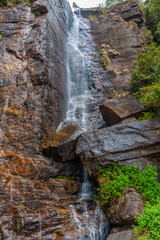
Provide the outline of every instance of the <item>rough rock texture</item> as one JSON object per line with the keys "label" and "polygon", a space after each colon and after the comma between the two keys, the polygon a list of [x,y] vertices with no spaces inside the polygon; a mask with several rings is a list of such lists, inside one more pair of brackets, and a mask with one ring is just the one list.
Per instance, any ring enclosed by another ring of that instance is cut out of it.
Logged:
{"label": "rough rock texture", "polygon": [[108,238],[106,239],[109,240],[133,240],[134,238],[134,231],[133,230],[129,230],[127,231],[120,232],[118,233],[110,234]]}
{"label": "rough rock texture", "polygon": [[[54,132],[60,121],[65,115],[66,103],[66,73],[64,61],[65,61],[65,46],[67,35],[68,23],[67,14],[71,17],[69,5],[64,1],[52,0],[49,5],[48,1],[36,1],[33,6],[34,10],[39,10],[42,16],[36,17],[29,6],[16,5],[12,8],[0,8],[0,34],[3,38],[0,41],[0,131],[1,137],[0,142],[0,146],[11,150],[33,152],[39,153],[39,146],[41,139],[48,137],[51,132]],[[35,8],[37,3],[38,8]]]}
{"label": "rough rock texture", "polygon": [[112,125],[113,125],[127,118],[132,117],[138,117],[144,110],[144,108],[139,101],[137,101],[133,95],[128,95],[126,96],[114,99],[109,99],[105,101],[101,106],[100,104],[100,110],[102,114],[103,118],[106,122],[107,124]]}
{"label": "rough rock texture", "polygon": [[53,160],[58,161],[64,162],[67,161],[72,160],[76,158],[75,152],[77,140],[79,135],[83,132],[79,127],[73,125],[69,125],[60,131],[53,134],[41,148],[44,155],[51,157],[52,157]]}
{"label": "rough rock texture", "polygon": [[140,162],[142,167],[147,163],[157,165],[158,171],[160,170],[160,158],[159,160],[160,152],[160,135],[157,135],[157,131],[160,127],[160,119],[152,119],[154,120],[149,120],[132,123],[126,124],[121,124],[110,127],[92,131],[81,134],[78,141],[76,151],[77,155],[80,157],[91,175],[96,173],[99,167],[106,167],[111,163],[120,161],[122,165],[123,164],[130,165],[130,164],[134,165]]}
{"label": "rough rock texture", "polygon": [[117,124],[129,123],[136,122],[137,121],[135,117],[131,117],[127,118]]}
{"label": "rough rock texture", "polygon": [[[49,240],[66,239],[78,239],[79,234],[75,229],[75,224],[72,223],[73,216],[71,207],[78,203],[78,194],[81,188],[82,172],[82,167],[79,161],[74,160],[73,162],[62,164],[43,157],[39,155],[35,156],[22,156],[22,153],[18,152],[0,151],[0,179],[1,183],[0,190],[0,239],[9,239],[13,240],[18,239],[36,240],[37,239]],[[63,179],[63,176],[70,176],[78,180],[71,180]],[[91,213],[92,215],[94,212],[94,204]],[[87,233],[87,226],[84,227]],[[79,208],[83,207],[79,203]]]}
{"label": "rough rock texture", "polygon": [[[72,239],[78,239],[80,234],[76,227],[79,223],[73,222],[73,206],[79,203],[79,210],[83,206],[78,202],[82,179],[82,165],[78,159],[63,163],[56,162],[49,158],[41,156],[39,153],[40,142],[45,139],[49,138],[51,133],[55,131],[60,121],[64,117],[67,102],[66,99],[66,89],[65,50],[65,46],[67,35],[68,24],[70,20],[67,16],[72,16],[68,4],[62,0],[54,0],[49,1],[35,1],[31,8],[22,4],[16,5],[12,8],[0,7],[0,34],[3,38],[0,39],[0,183],[0,239],[21,240],[34,240],[41,239],[45,240]],[[83,233],[87,234],[90,223],[86,221]],[[88,214],[92,217],[94,213],[95,208],[94,203]],[[35,17],[33,11],[38,11],[42,14],[38,17]],[[66,179],[67,177],[74,180]]]}
{"label": "rough rock texture", "polygon": [[135,216],[140,216],[144,208],[144,200],[142,196],[133,188],[127,188],[124,195],[124,200],[119,200],[119,202],[115,205],[111,206],[110,211],[111,214],[110,219],[110,223],[116,226],[133,225],[131,224],[135,223]]}
{"label": "rough rock texture", "polygon": [[[128,2],[124,4],[119,4],[107,9],[106,13],[102,10],[100,15],[96,12],[95,17],[91,18],[91,27],[93,36],[96,43],[98,52],[99,52],[103,49],[104,56],[108,62],[105,67],[108,71],[109,76],[115,88],[119,91],[128,90],[129,88],[130,77],[131,75],[130,73],[133,66],[133,61],[137,60],[137,56],[138,52],[142,49],[146,41],[144,36],[145,36],[144,17],[142,10],[140,8],[140,4],[136,1]],[[87,9],[82,9],[82,15],[87,18]],[[91,15],[90,11],[88,11],[88,17]],[[94,10],[92,14],[94,16]]]}

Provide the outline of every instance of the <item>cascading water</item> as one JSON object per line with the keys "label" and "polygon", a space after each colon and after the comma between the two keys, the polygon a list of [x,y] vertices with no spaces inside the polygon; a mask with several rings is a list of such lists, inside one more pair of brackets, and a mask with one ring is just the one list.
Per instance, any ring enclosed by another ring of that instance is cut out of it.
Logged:
{"label": "cascading water", "polygon": [[[74,15],[73,20],[74,18],[73,25],[68,36],[66,65],[67,67],[67,75],[68,97],[68,108],[65,120],[59,126],[57,130],[58,131],[66,125],[69,124],[79,125],[82,129],[87,130],[91,129],[90,124],[89,105],[92,99],[92,93],[89,87],[89,78],[87,69],[86,65],[91,66],[88,60],[84,54],[84,41],[81,42],[82,38],[82,33],[80,37],[80,25],[86,24],[84,19],[82,17]],[[77,210],[74,205],[70,205],[72,222],[78,224],[78,231],[80,236],[79,240],[106,240],[108,233],[108,224],[103,213],[98,204],[94,198],[95,191],[92,186],[89,180],[88,174],[84,170],[84,175],[81,192],[79,200],[77,204]],[[83,218],[78,214],[79,210],[82,214]],[[88,32],[87,34],[86,34],[88,39]],[[89,33],[89,39],[91,36]]]}
{"label": "cascading water", "polygon": [[79,48],[79,26],[80,18],[75,15],[73,17],[73,27],[72,27],[68,37],[67,48],[67,65],[66,63],[67,69],[67,78],[68,100],[68,107],[66,117],[64,123],[61,123],[57,130],[60,130],[64,124],[73,123],[71,124],[79,125],[81,128],[86,129],[86,118],[87,112],[86,101],[88,89],[88,85],[85,64],[85,60],[83,55]]}

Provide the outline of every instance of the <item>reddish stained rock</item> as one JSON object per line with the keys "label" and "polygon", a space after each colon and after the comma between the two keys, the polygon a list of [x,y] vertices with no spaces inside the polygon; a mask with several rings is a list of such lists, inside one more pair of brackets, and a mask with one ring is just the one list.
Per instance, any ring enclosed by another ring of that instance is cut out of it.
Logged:
{"label": "reddish stained rock", "polygon": [[[33,6],[34,11],[41,11],[42,15],[36,18],[30,6],[24,6],[24,3],[16,5],[13,8],[9,7],[0,7],[0,32],[3,37],[0,41],[0,124],[0,134],[2,134],[0,141],[0,146],[5,149],[9,149],[12,151],[21,151],[34,154],[38,154],[41,140],[49,137],[50,133],[55,131],[61,119],[64,119],[67,106],[66,81],[66,70],[64,61],[66,48],[65,47],[67,36],[67,30],[70,28],[65,19],[65,13],[71,18],[70,9],[67,2],[56,1],[56,8],[51,8],[49,1],[34,1]],[[45,9],[45,14],[43,14]]]}
{"label": "reddish stained rock", "polygon": [[112,125],[113,125],[127,118],[132,117],[138,117],[144,110],[144,108],[139,101],[137,101],[133,95],[128,95],[126,96],[114,99],[109,99],[105,101],[101,106],[100,104],[100,110],[104,120],[105,120],[107,124]]}
{"label": "reddish stained rock", "polygon": [[82,129],[77,126],[72,125],[68,125],[68,126],[61,130],[55,133],[48,139],[44,145],[42,144],[41,148],[44,155],[48,156],[53,158],[54,161],[59,161],[63,162],[75,159],[76,157],[75,152],[77,140],[80,134],[83,132]]}

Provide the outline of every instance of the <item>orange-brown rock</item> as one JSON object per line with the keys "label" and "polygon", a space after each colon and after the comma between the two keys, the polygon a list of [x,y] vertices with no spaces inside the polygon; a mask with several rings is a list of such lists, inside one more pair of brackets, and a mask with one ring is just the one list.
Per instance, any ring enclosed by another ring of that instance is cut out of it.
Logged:
{"label": "orange-brown rock", "polygon": [[82,133],[82,129],[81,129],[77,126],[72,125],[68,125],[68,126],[61,130],[53,134],[46,142],[41,148],[44,155],[51,157],[56,161],[60,161],[63,162],[72,160],[76,158],[75,150],[78,136]]}
{"label": "orange-brown rock", "polygon": [[124,119],[132,117],[138,117],[144,110],[144,108],[139,101],[137,101],[133,95],[126,95],[128,96],[121,97],[114,99],[109,99],[105,101],[101,106],[100,104],[100,110],[104,120],[105,120],[107,124],[112,125],[113,125],[124,120]]}
{"label": "orange-brown rock", "polygon": [[[59,8],[51,8],[50,3],[46,1],[34,1],[33,6],[24,6],[24,2],[13,7],[0,7],[0,34],[2,37],[0,40],[0,133],[2,137],[0,139],[0,146],[5,149],[6,148],[12,151],[21,151],[29,153],[38,154],[41,140],[49,137],[50,133],[55,131],[61,119],[64,118],[66,109],[66,70],[64,61],[65,55],[65,45],[67,37],[67,30],[69,27],[64,17],[65,13],[71,18],[70,9],[66,0],[63,5],[57,0],[57,5],[60,4]],[[35,18],[34,11],[39,11],[40,16]]]}

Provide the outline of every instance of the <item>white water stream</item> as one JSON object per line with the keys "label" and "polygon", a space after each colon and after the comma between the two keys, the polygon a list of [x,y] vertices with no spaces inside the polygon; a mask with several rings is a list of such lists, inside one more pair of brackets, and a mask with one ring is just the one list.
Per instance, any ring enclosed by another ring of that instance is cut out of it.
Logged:
{"label": "white water stream", "polygon": [[[88,118],[89,112],[87,105],[87,100],[90,95],[86,64],[88,60],[81,50],[80,46],[84,45],[80,43],[83,37],[82,33],[80,39],[80,21],[81,23],[85,20],[79,16],[74,15],[73,25],[68,35],[66,64],[67,70],[67,79],[68,101],[68,108],[65,120],[59,126],[57,130],[58,131],[68,124],[79,125],[83,130],[88,130],[87,128],[89,120]],[[93,196],[95,192],[89,180],[88,174],[84,171],[84,176],[79,202],[83,216],[77,214],[78,210],[74,205],[70,205],[72,222],[78,224],[78,232],[81,234],[79,240],[106,240],[108,233],[108,225],[104,215],[98,204],[95,200]],[[89,205],[94,207],[90,212]],[[87,233],[84,234],[84,229],[88,228],[87,229]]]}
{"label": "white water stream", "polygon": [[88,96],[88,91],[89,93],[88,86],[87,77],[85,63],[85,57],[82,53],[79,48],[79,23],[82,18],[79,16],[78,18],[75,14],[73,17],[73,25],[70,31],[68,36],[67,49],[66,65],[67,69],[67,81],[68,103],[68,107],[65,121],[59,125],[59,126],[57,130],[58,131],[65,125],[71,123],[79,126],[83,129],[86,130],[86,125],[87,111],[86,100]]}

